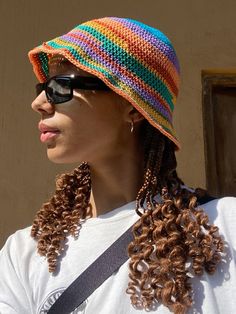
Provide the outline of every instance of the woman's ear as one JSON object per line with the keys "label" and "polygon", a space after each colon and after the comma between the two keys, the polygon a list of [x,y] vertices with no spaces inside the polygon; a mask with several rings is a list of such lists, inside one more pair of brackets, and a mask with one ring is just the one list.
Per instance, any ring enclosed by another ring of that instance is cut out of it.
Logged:
{"label": "woman's ear", "polygon": [[141,121],[145,119],[144,118],[142,114],[135,108],[129,103],[128,103],[126,108],[125,109],[125,120],[130,123],[133,122],[131,123],[136,123]]}

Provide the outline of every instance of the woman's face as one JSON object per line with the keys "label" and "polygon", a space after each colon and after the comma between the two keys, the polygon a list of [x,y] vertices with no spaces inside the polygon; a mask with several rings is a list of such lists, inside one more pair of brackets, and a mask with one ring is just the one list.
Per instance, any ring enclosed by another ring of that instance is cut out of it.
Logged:
{"label": "woman's face", "polygon": [[[128,102],[112,91],[96,91],[74,90],[74,95],[73,99],[67,102],[53,105],[48,102],[44,90],[32,103],[32,108],[40,114],[40,121],[39,126],[41,133],[41,141],[46,144],[48,158],[55,163],[70,163],[86,161],[94,163],[100,159],[106,158],[118,153],[122,150],[123,145],[127,140],[127,132],[130,132],[130,125],[127,119],[127,111],[130,106]],[[72,74],[86,76],[93,76],[81,70],[68,62],[62,62],[61,64],[53,63],[49,66],[49,71],[50,77],[57,75]]]}

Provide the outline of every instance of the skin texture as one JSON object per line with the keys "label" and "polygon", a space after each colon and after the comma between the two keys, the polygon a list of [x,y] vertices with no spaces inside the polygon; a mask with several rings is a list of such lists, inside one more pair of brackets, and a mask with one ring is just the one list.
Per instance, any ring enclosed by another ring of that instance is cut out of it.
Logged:
{"label": "skin texture", "polygon": [[[55,105],[48,103],[44,90],[32,103],[32,109],[40,114],[40,121],[48,126],[59,130],[59,134],[46,143],[48,157],[52,162],[59,163],[80,163],[87,160],[91,168],[92,190],[90,201],[92,206],[93,216],[103,214],[126,203],[134,200],[141,185],[143,177],[143,155],[142,148],[139,142],[140,134],[140,124],[143,118],[127,101],[117,94],[111,91],[89,91],[75,90],[73,99],[65,103]],[[62,74],[71,74],[93,76],[77,68],[67,61],[59,63],[53,63],[49,66],[50,72],[50,77]],[[131,133],[131,122],[134,122],[134,131]]]}

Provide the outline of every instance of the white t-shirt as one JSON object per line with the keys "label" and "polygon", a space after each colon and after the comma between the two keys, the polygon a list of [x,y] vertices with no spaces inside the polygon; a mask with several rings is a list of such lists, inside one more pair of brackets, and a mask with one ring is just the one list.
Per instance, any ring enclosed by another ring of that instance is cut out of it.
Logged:
{"label": "white t-shirt", "polygon": [[[59,272],[53,275],[48,272],[47,260],[37,254],[36,243],[30,236],[30,228],[23,229],[10,236],[0,253],[0,314],[45,314],[50,307],[70,283],[82,272],[127,229],[139,218],[134,209],[136,203],[132,202],[124,206],[99,217],[90,219],[82,226],[78,239],[69,238],[67,243],[68,247],[62,260]],[[205,274],[201,277],[193,278],[192,281],[194,292],[195,306],[187,313],[200,313],[215,314],[219,313],[232,314],[236,312],[236,198],[226,197],[221,199],[212,201],[203,205],[211,221],[219,227],[220,233],[228,243],[226,261],[222,263],[213,276]],[[134,309],[130,303],[129,295],[125,293],[128,282],[128,261],[121,266],[119,270],[106,280],[74,313],[99,314],[138,314],[146,312]],[[166,306],[160,305],[153,313],[165,314],[170,313]]]}

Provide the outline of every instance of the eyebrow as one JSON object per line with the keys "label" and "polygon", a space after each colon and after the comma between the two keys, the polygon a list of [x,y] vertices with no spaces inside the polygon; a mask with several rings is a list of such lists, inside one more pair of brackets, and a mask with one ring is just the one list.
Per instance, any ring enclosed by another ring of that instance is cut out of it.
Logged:
{"label": "eyebrow", "polygon": [[58,55],[54,55],[50,58],[49,58],[48,62],[49,66],[50,64],[61,63],[61,64],[68,63],[72,64],[70,61],[62,56]]}

